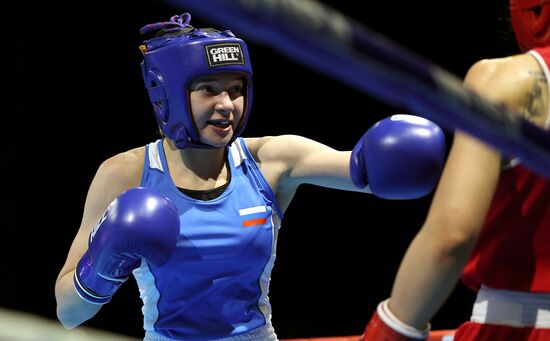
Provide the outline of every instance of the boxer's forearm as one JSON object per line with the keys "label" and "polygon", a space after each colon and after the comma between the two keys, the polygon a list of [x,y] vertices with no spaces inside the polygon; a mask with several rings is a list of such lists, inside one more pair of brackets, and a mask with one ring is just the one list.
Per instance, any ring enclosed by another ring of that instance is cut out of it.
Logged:
{"label": "boxer's forearm", "polygon": [[58,280],[55,287],[55,293],[57,305],[57,316],[59,320],[65,328],[70,329],[74,328],[91,318],[100,310],[101,306],[92,304],[85,301],[79,297],[75,289],[73,281],[74,271],[70,271]]}
{"label": "boxer's forearm", "polygon": [[411,244],[402,262],[395,280],[389,304],[390,309],[401,321],[417,328],[424,328],[429,322],[451,293],[459,279],[474,243],[468,240],[461,241],[435,240],[436,236],[425,233],[420,233]]}

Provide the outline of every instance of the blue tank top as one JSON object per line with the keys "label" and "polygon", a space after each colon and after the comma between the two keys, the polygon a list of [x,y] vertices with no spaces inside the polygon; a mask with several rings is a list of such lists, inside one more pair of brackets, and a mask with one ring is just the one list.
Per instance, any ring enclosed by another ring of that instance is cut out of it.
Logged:
{"label": "blue tank top", "polygon": [[268,298],[270,275],[275,261],[277,236],[282,216],[274,195],[242,139],[238,138],[228,149],[227,155],[231,178],[230,182],[224,193],[212,200],[206,201],[197,200],[183,194],[175,185],[170,176],[161,139],[146,146],[145,162],[141,186],[154,189],[171,199],[178,208],[181,226],[176,249],[167,263],[160,267],[149,264],[144,260],[139,268],[133,272],[137,282],[143,303],[144,329],[177,340],[210,340],[239,335],[263,326],[271,319],[271,308]]}

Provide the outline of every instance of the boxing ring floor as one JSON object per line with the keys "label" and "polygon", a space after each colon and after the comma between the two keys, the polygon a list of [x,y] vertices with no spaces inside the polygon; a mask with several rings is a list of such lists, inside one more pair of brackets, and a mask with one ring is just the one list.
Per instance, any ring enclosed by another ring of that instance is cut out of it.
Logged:
{"label": "boxing ring floor", "polygon": [[[67,330],[57,321],[31,314],[22,312],[4,309],[0,309],[0,341],[99,341],[137,341],[141,339],[131,337],[82,326],[73,330]],[[358,341],[361,335],[352,335],[349,336],[283,339],[280,341]],[[437,331],[432,331],[428,341],[452,341],[454,332],[453,330],[441,330]]]}
{"label": "boxing ring floor", "polygon": [[121,335],[86,327],[82,327],[72,330],[67,330],[57,321],[31,314],[12,310],[0,309],[0,341],[99,341],[138,341],[139,339]]}
{"label": "boxing ring floor", "polygon": [[[351,336],[339,336],[329,337],[307,338],[281,339],[281,341],[358,341],[361,335],[353,335]],[[436,330],[430,332],[430,335],[427,341],[452,341],[454,336],[455,330]]]}

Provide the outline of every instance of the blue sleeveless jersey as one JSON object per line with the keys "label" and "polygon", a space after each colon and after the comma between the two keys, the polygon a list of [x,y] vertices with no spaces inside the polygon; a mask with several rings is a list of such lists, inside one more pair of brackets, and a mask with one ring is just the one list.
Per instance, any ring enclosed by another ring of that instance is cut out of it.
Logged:
{"label": "blue sleeveless jersey", "polygon": [[181,227],[176,249],[167,263],[159,268],[142,260],[141,267],[133,272],[137,282],[143,303],[144,329],[175,340],[210,340],[239,335],[263,326],[271,319],[271,308],[268,298],[270,275],[275,261],[277,235],[282,215],[274,195],[246,146],[243,138],[239,138],[230,146],[227,155],[232,178],[224,193],[215,199],[207,201],[194,199],[182,193],[175,185],[170,176],[161,140],[146,146],[145,162],[141,186],[154,189],[171,199],[179,209]]}

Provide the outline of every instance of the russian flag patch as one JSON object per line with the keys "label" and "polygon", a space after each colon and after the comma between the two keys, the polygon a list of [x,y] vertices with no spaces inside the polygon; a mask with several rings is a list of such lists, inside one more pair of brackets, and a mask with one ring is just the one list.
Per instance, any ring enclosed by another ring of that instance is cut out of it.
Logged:
{"label": "russian flag patch", "polygon": [[266,223],[268,217],[268,213],[265,205],[263,206],[257,206],[241,209],[239,210],[239,214],[241,217],[243,227],[249,227],[258,225],[262,225]]}

